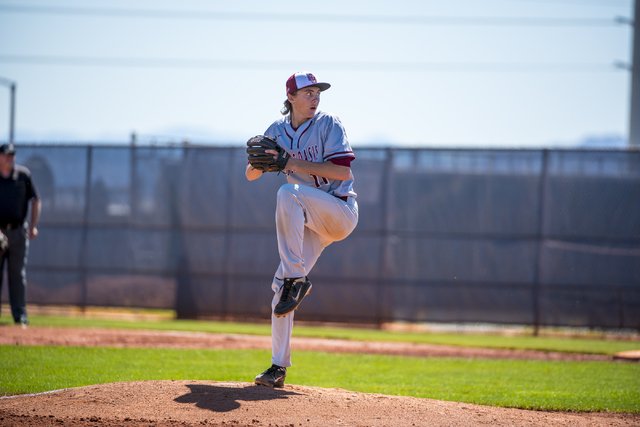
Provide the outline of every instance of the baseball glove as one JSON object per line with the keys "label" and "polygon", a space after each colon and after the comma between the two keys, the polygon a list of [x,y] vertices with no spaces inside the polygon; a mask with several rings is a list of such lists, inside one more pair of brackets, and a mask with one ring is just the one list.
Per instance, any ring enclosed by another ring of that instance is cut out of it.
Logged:
{"label": "baseball glove", "polygon": [[8,237],[1,232],[0,233],[0,254],[4,254],[7,250],[9,245]]}
{"label": "baseball glove", "polygon": [[[280,172],[284,170],[289,159],[290,155],[283,148],[278,145],[277,141],[272,138],[263,135],[259,135],[248,139],[247,146],[248,160],[253,168],[259,170],[266,172]],[[276,159],[274,154],[266,153],[266,150],[274,150],[278,153]]]}

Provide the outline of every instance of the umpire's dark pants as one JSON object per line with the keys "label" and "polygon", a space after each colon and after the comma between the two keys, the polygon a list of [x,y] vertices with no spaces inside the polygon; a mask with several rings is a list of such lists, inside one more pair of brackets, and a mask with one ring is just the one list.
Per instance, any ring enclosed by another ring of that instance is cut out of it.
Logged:
{"label": "umpire's dark pants", "polygon": [[1,229],[2,233],[7,236],[9,243],[9,249],[2,255],[0,255],[0,290],[1,292],[4,275],[1,274],[4,269],[4,265],[7,264],[7,275],[8,279],[10,304],[13,318],[15,323],[27,323],[26,298],[26,266],[29,242],[26,222],[24,225],[11,230]]}

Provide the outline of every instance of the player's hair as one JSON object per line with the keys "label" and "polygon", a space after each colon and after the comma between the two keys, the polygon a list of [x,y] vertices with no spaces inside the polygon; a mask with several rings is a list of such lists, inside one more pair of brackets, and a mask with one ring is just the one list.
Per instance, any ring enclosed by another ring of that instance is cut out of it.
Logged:
{"label": "player's hair", "polygon": [[286,115],[290,113],[292,110],[292,106],[288,99],[286,100],[285,100],[283,104],[284,104],[280,111],[280,112],[282,115]]}
{"label": "player's hair", "polygon": [[[280,111],[282,115],[286,115],[290,113],[292,110],[292,105],[289,101],[287,95],[287,99],[283,102],[284,106],[282,107]],[[293,92],[290,94],[296,96],[297,91]]]}
{"label": "player's hair", "polygon": [[282,115],[286,115],[290,113],[292,110],[292,105],[288,99],[283,102],[283,106],[280,111],[280,112]]}

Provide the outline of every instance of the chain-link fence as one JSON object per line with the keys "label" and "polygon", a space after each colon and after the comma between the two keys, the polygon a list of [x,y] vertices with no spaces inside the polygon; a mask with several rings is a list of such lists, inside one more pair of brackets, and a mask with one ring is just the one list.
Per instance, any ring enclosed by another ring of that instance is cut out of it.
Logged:
{"label": "chain-link fence", "polygon": [[[361,219],[352,236],[327,248],[310,275],[315,291],[296,314],[297,319],[373,323],[396,320],[415,322],[480,322],[640,329],[640,151],[370,149],[356,149],[356,160],[352,164]],[[279,261],[274,222],[276,190],[286,179],[271,173],[251,183],[244,176],[246,160],[244,148],[19,145],[17,161],[31,169],[44,201],[38,240],[31,244],[28,267],[28,299],[29,303],[174,308],[181,317],[269,318],[271,296],[270,283]]]}

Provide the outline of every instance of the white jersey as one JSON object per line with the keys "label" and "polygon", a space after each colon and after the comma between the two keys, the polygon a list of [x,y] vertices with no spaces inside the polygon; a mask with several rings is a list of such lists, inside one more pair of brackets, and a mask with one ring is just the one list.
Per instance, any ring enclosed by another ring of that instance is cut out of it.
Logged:
{"label": "white jersey", "polygon": [[[315,162],[323,162],[335,159],[356,159],[347,139],[345,130],[338,117],[330,113],[318,111],[314,117],[303,124],[296,131],[290,124],[290,114],[274,122],[265,132],[265,135],[277,140],[278,144],[283,148],[294,158]],[[342,181],[321,177],[298,171],[286,170],[287,179],[290,184],[300,184],[319,189],[325,192],[338,197],[357,197],[353,189],[354,178],[351,172],[348,180]]]}

